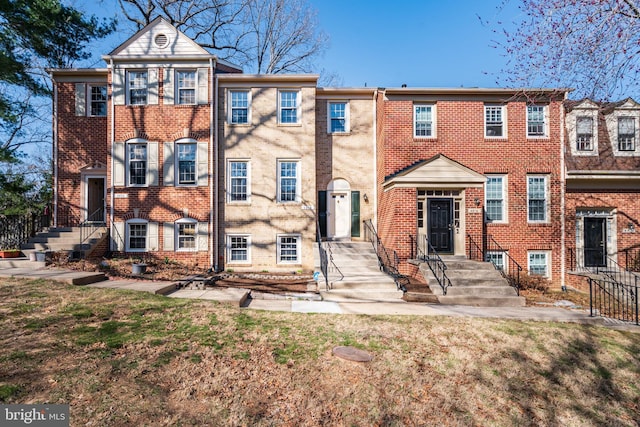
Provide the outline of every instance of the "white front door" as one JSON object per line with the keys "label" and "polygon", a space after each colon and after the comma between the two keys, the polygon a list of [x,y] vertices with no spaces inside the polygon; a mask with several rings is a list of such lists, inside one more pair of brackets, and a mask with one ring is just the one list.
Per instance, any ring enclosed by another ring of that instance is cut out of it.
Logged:
{"label": "white front door", "polygon": [[329,192],[328,209],[329,216],[328,221],[328,230],[329,238],[337,239],[350,237],[351,214],[350,203],[351,195],[349,191],[335,191],[333,192]]}

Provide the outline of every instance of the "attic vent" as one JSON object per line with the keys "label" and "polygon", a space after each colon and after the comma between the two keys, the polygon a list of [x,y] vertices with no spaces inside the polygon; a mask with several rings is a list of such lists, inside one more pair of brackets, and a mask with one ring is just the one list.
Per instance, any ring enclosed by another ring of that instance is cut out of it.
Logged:
{"label": "attic vent", "polygon": [[167,46],[169,41],[167,35],[163,34],[159,34],[155,36],[154,41],[155,45],[160,48],[163,48]]}

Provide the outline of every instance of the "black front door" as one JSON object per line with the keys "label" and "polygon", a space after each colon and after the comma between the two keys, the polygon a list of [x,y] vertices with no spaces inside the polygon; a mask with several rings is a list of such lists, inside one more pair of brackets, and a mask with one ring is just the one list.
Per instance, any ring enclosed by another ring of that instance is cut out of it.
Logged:
{"label": "black front door", "polygon": [[452,199],[428,199],[428,234],[430,243],[437,252],[449,253],[453,253],[453,238],[452,215]]}
{"label": "black front door", "polygon": [[584,218],[584,253],[585,267],[601,267],[606,266],[606,218]]}

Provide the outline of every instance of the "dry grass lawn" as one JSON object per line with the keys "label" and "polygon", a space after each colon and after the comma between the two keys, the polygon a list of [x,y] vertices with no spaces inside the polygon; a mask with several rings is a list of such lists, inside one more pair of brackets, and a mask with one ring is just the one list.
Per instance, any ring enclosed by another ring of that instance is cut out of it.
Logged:
{"label": "dry grass lawn", "polygon": [[[322,425],[351,426],[458,425],[497,426],[527,425],[568,426],[637,426],[640,419],[640,334],[584,325],[465,318],[369,316],[280,313],[253,311],[211,302],[172,299],[148,294],[69,286],[51,282],[2,279],[0,283],[0,403],[70,403],[72,426],[181,426],[267,426],[276,425],[309,426]],[[343,345],[355,346],[374,355],[370,363],[349,362],[331,355],[333,347]]]}

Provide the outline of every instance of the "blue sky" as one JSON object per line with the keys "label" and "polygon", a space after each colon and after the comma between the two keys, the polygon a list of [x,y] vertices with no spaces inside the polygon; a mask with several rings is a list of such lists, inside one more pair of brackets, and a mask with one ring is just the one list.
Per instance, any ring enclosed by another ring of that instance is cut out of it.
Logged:
{"label": "blue sky", "polygon": [[[478,16],[495,23],[495,28],[499,28],[498,21],[509,23],[518,19],[517,1],[511,0],[505,9],[498,11],[501,0],[484,1],[472,0],[440,1],[432,0],[398,0],[394,2],[378,0],[306,0],[317,10],[320,27],[330,36],[330,43],[319,63],[318,73],[323,69],[337,75],[337,84],[348,87],[398,87],[404,84],[413,87],[497,87],[496,78],[507,62],[503,51],[490,46],[492,40],[497,39],[491,27],[483,26]],[[95,48],[100,54],[106,54],[133,34],[125,30],[112,36]],[[116,1],[102,1],[91,6],[85,4],[89,12],[108,17]],[[104,66],[103,62],[99,60],[89,66]],[[122,22],[121,29],[129,23]]]}

